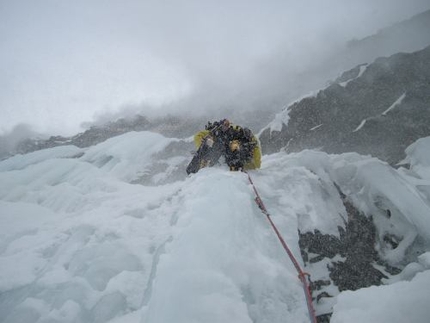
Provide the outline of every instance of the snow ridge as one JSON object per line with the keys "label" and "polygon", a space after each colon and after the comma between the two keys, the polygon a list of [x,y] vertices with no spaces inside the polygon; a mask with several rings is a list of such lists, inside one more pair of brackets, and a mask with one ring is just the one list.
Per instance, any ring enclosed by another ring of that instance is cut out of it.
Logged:
{"label": "snow ridge", "polygon": [[[4,322],[142,322],[146,323],[181,322],[309,322],[306,303],[296,271],[254,200],[254,194],[245,174],[230,172],[223,165],[203,170],[196,174],[169,184],[154,186],[132,184],[141,173],[155,177],[160,173],[148,173],[155,155],[177,140],[146,132],[134,132],[113,138],[91,148],[79,149],[72,147],[53,148],[0,161],[0,316]],[[385,315],[379,305],[381,296],[388,307],[407,312],[409,322],[419,322],[430,316],[429,306],[414,306],[416,312],[408,313],[412,301],[429,298],[429,288],[417,289],[418,285],[426,286],[430,269],[430,162],[430,143],[428,139],[416,143],[407,150],[410,169],[394,169],[376,159],[355,154],[329,155],[315,150],[292,154],[279,153],[263,157],[263,168],[250,174],[274,222],[302,267],[316,278],[325,278],[326,270],[301,261],[298,233],[318,230],[325,234],[339,235],[338,227],[344,227],[347,214],[334,182],[363,213],[374,218],[379,234],[380,252],[386,261],[394,265],[402,263],[410,250],[416,250],[416,241],[420,241],[421,255],[410,263],[400,275],[387,279],[387,285],[351,292],[332,291],[336,305],[315,304],[319,314],[334,310],[333,322],[361,322],[365,321],[402,322],[403,316],[393,317]],[[396,249],[384,247],[383,237],[386,233],[403,237]],[[360,315],[354,314],[362,305],[367,309]],[[387,208],[392,216],[387,219]]]}

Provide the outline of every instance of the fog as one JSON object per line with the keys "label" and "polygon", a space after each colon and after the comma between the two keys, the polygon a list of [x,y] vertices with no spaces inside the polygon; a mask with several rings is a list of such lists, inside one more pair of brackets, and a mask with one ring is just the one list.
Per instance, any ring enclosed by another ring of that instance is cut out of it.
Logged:
{"label": "fog", "polygon": [[294,99],[328,81],[331,75],[315,74],[347,41],[366,37],[381,29],[430,8],[429,0],[375,0],[347,1],[343,0],[269,1],[221,0],[217,1],[95,0],[56,1],[0,0],[0,134],[9,134],[19,124],[28,124],[36,132],[69,135],[82,131],[82,124],[125,114],[140,113],[150,117],[170,114],[223,116],[232,112],[235,116],[254,111],[274,113]]}

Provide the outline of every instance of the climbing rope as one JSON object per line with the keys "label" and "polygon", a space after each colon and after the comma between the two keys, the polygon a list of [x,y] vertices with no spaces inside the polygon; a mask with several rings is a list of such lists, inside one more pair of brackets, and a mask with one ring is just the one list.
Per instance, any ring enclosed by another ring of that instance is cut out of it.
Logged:
{"label": "climbing rope", "polygon": [[313,323],[317,323],[314,307],[313,308],[312,298],[309,285],[310,275],[302,270],[298,262],[282,237],[282,236],[272,220],[270,215],[267,210],[252,180],[250,175],[245,171],[243,171],[247,174],[249,181],[253,188],[254,192],[256,196],[255,200],[262,213],[265,214],[269,222],[276,234],[284,249],[297,270],[298,276],[302,283],[303,283],[303,287],[308,309],[310,321]]}

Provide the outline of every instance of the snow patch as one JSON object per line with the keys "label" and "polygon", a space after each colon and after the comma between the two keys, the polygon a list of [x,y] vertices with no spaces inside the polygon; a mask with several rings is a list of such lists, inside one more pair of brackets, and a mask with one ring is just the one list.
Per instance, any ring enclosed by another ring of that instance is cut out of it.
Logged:
{"label": "snow patch", "polygon": [[321,125],[318,125],[310,129],[310,131],[313,131],[321,127],[323,124],[319,124]]}
{"label": "snow patch", "polygon": [[367,120],[365,119],[363,120],[362,120],[359,126],[354,130],[351,132],[356,132],[360,130],[365,124]]}
{"label": "snow patch", "polygon": [[383,116],[388,115],[386,114],[397,106],[401,104],[404,99],[406,95],[406,93],[403,93],[389,108],[382,113]]}
{"label": "snow patch", "polygon": [[416,323],[426,321],[430,315],[430,309],[428,302],[430,295],[430,269],[425,272],[419,273],[411,282],[403,281],[387,286],[374,286],[356,291],[349,291],[341,293],[338,297],[330,323],[336,323],[347,322],[356,323],[367,322],[390,323],[395,323],[412,322]]}
{"label": "snow patch", "polygon": [[258,134],[259,137],[266,129],[269,129],[271,134],[274,131],[280,132],[282,129],[283,125],[288,125],[290,108],[296,103],[300,102],[304,99],[309,98],[316,97],[319,91],[313,91],[309,93],[300,97],[286,105],[280,113],[276,114],[275,118],[269,123],[269,125],[262,129]]}
{"label": "snow patch", "polygon": [[357,77],[353,78],[343,82],[339,83],[340,86],[345,87],[346,87],[348,83],[362,76],[362,75],[365,71],[367,68],[368,64],[364,64],[360,66],[359,75],[358,73]]}

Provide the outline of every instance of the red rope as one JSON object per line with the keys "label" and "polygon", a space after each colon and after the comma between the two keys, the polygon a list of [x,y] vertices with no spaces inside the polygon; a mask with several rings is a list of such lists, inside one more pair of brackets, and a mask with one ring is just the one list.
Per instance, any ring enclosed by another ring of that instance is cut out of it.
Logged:
{"label": "red rope", "polygon": [[312,298],[308,281],[305,277],[306,275],[309,279],[310,275],[302,270],[298,262],[282,237],[282,236],[272,220],[250,176],[247,172],[246,173],[256,196],[255,200],[262,213],[265,214],[270,224],[275,232],[285,251],[286,251],[295,267],[298,273],[298,278],[302,281],[308,309],[310,321],[313,323],[316,323],[317,321],[312,301]]}

